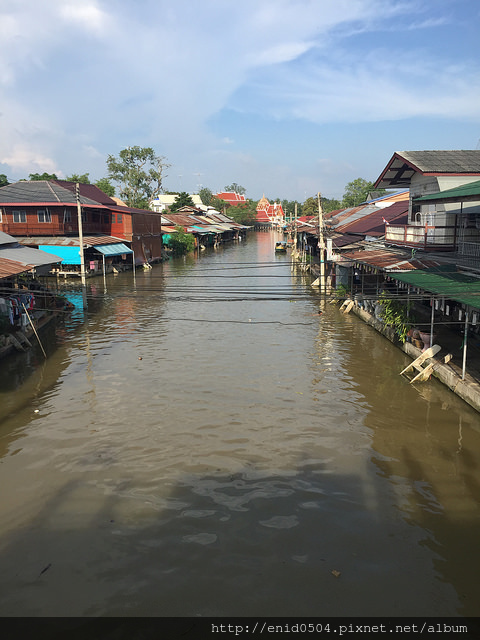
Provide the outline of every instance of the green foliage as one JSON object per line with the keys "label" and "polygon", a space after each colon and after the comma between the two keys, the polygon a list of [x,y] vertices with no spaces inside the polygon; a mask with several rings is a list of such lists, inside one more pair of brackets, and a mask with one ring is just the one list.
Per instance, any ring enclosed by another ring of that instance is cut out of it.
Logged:
{"label": "green foliage", "polygon": [[297,217],[300,217],[302,214],[302,205],[296,201],[290,201],[284,198],[281,202],[282,208],[284,212],[286,221],[292,221],[295,216],[295,205],[297,205]]}
{"label": "green foliage", "polygon": [[111,197],[115,195],[115,187],[113,186],[108,178],[104,177],[96,181],[95,185],[104,193],[108,196]]}
{"label": "green foliage", "polygon": [[203,204],[207,206],[211,206],[211,202],[213,195],[213,193],[209,188],[205,187],[199,191],[199,195]]}
{"label": "green foliage", "polygon": [[228,210],[228,217],[230,218],[239,224],[243,224],[249,226],[254,226],[257,220],[257,214],[256,207],[258,203],[252,200],[248,199],[245,204],[240,205],[236,206],[231,206]]}
{"label": "green foliage", "polygon": [[190,252],[194,250],[195,244],[195,240],[193,235],[188,233],[181,227],[177,225],[175,233],[170,234],[169,245],[173,254],[177,256],[183,255]]}
{"label": "green foliage", "polygon": [[336,287],[335,293],[335,297],[337,300],[341,300],[347,298],[350,294],[350,290],[343,284],[341,284]]}
{"label": "green foliage", "polygon": [[42,173],[44,174],[34,173],[29,174],[29,180],[32,181],[41,181],[58,180],[56,174],[50,174],[46,172]]}
{"label": "green foliage", "polygon": [[342,208],[342,204],[340,200],[334,199],[324,198],[322,195],[321,200],[322,208],[324,213],[328,213]]}
{"label": "green foliage", "polygon": [[302,216],[318,216],[318,200],[316,196],[314,197],[310,197],[306,199],[302,206]]}
{"label": "green foliage", "polygon": [[[361,178],[357,178],[346,185],[342,202],[342,206],[346,208],[358,206],[358,205],[367,200],[369,194],[374,188],[374,183]],[[384,192],[386,190],[380,190]]]}
{"label": "green foliage", "polygon": [[186,192],[180,192],[173,203],[169,208],[170,212],[174,212],[184,206],[190,206],[194,207],[195,205],[190,195]]}
{"label": "green foliage", "polygon": [[83,184],[90,184],[89,173],[84,173],[86,174],[72,174],[72,175],[65,178],[65,180],[72,182]]}
{"label": "green foliage", "polygon": [[144,148],[137,146],[132,146],[120,151],[118,158],[112,155],[107,156],[108,178],[119,184],[120,188],[120,198],[126,202],[128,206],[147,209],[151,200],[161,192],[164,171],[167,167],[164,157],[156,155],[153,149],[149,147]]}
{"label": "green foliage", "polygon": [[224,186],[225,192],[234,192],[238,194],[239,195],[243,195],[246,193],[246,189],[242,186],[234,182],[230,185]]}
{"label": "green foliage", "polygon": [[9,182],[6,175],[4,174],[0,174],[0,187],[6,186],[10,183]]}
{"label": "green foliage", "polygon": [[389,297],[386,292],[382,292],[379,301],[382,308],[380,316],[385,324],[393,327],[397,336],[402,344],[405,343],[408,333],[412,327],[412,322],[415,320],[409,315],[410,309],[410,305],[405,306],[400,302]]}
{"label": "green foliage", "polygon": [[224,212],[231,207],[231,205],[225,201],[221,199],[214,196],[212,196],[210,203],[208,206],[214,207],[217,211],[222,212]]}

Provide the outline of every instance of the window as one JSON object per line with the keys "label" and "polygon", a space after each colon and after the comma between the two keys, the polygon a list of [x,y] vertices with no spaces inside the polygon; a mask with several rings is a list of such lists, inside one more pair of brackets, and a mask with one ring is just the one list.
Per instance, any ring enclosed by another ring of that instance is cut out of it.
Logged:
{"label": "window", "polygon": [[14,210],[12,211],[13,217],[13,222],[16,223],[25,223],[26,221],[26,211],[24,210]]}
{"label": "window", "polygon": [[122,214],[118,214],[117,217],[117,221],[118,223],[122,223]]}
{"label": "window", "polygon": [[71,211],[65,208],[64,211],[63,222],[66,223],[71,223],[71,219],[72,219],[71,215]]}
{"label": "window", "polygon": [[43,209],[41,210],[37,210],[37,215],[39,224],[40,223],[50,223],[51,221],[51,216],[50,211],[47,210],[49,209]]}
{"label": "window", "polygon": [[2,209],[0,209],[0,223],[2,223]]}

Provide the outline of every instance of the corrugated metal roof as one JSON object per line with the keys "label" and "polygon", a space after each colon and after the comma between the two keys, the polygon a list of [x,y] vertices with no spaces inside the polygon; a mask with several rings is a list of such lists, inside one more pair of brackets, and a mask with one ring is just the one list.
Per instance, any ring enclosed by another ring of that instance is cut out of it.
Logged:
{"label": "corrugated metal roof", "polygon": [[36,249],[20,245],[15,247],[3,247],[0,251],[0,256],[17,262],[27,267],[33,267],[56,263],[62,261],[59,256]]}
{"label": "corrugated metal roof", "polygon": [[[23,245],[35,245],[66,246],[79,246],[79,240],[78,236],[36,236],[32,237],[20,237],[16,238],[19,243]],[[88,247],[91,246],[113,244],[120,242],[123,239],[110,236],[84,236],[83,239],[84,246]]]}
{"label": "corrugated metal roof", "polygon": [[13,243],[16,244],[18,243],[18,240],[14,237],[2,231],[0,231],[0,245],[11,244]]}
{"label": "corrugated metal roof", "polygon": [[339,225],[334,230],[340,233],[350,233],[363,235],[382,236],[385,234],[385,220],[389,223],[395,221],[399,224],[406,224],[408,216],[408,202],[395,202],[391,206],[380,209],[376,208],[374,212],[363,216],[361,218],[345,223],[347,224]]}
{"label": "corrugated metal roof", "polygon": [[396,252],[379,249],[377,250],[362,250],[342,253],[343,257],[360,264],[364,264],[390,273],[394,271],[399,272],[440,266],[439,262],[434,260],[418,259],[409,258],[405,253]]}
{"label": "corrugated metal roof", "polygon": [[336,237],[332,238],[332,243],[335,248],[340,248],[358,243],[359,241],[358,236],[347,234],[343,234]]}
{"label": "corrugated metal roof", "polygon": [[131,254],[134,252],[123,243],[114,243],[116,244],[96,245],[95,249],[104,255],[110,256],[114,256],[127,254]]}
{"label": "corrugated metal roof", "polygon": [[19,262],[5,258],[0,256],[0,279],[2,279],[21,274],[34,268],[32,265],[27,267]]}
{"label": "corrugated metal roof", "polygon": [[480,279],[457,272],[440,272],[433,270],[416,270],[410,273],[398,274],[391,274],[395,279],[411,285],[428,292],[443,296],[474,308],[480,309]]}
{"label": "corrugated metal roof", "polygon": [[[117,206],[119,203],[112,199],[94,184],[87,184],[79,183],[79,188],[80,196],[83,196],[95,202],[97,202],[107,206]],[[53,181],[54,182],[61,187],[66,189],[75,194],[76,186],[75,182],[60,180]]]}

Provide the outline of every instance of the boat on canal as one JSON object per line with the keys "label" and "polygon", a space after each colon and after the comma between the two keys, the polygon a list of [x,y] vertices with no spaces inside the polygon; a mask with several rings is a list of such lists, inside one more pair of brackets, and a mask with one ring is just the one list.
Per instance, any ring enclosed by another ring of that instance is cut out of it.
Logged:
{"label": "boat on canal", "polygon": [[287,243],[285,242],[276,242],[275,247],[275,253],[286,253],[287,249]]}

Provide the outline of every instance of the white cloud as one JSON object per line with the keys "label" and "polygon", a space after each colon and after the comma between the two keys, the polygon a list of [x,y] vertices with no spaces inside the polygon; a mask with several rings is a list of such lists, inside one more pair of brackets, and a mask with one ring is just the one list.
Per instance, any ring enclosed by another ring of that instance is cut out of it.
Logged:
{"label": "white cloud", "polygon": [[106,13],[100,9],[97,2],[88,2],[84,0],[80,5],[77,1],[68,3],[63,0],[59,8],[59,14],[66,22],[70,22],[79,26],[89,31],[100,32],[107,28],[108,22]]}
{"label": "white cloud", "polygon": [[10,154],[0,158],[0,162],[11,167],[16,172],[25,174],[24,178],[30,173],[41,173],[46,172],[61,175],[56,163],[53,159],[34,149],[26,143],[24,144],[19,143],[13,146],[10,150]]}
{"label": "white cloud", "polygon": [[[371,56],[348,51],[351,40],[389,30],[428,29],[447,20],[441,13],[428,25],[429,13],[421,13],[430,3],[387,0],[245,0],[241,4],[212,0],[196,3],[189,0],[143,0],[137,3],[130,0],[17,0],[0,10],[0,111],[0,162],[9,159],[13,171],[38,170],[39,158],[55,164],[66,172],[105,173],[104,157],[130,144],[148,145],[178,164],[189,158],[202,170],[202,162],[209,163],[209,174],[227,169],[207,157],[210,150],[232,144],[228,127],[217,138],[209,131],[209,122],[226,107],[288,122],[299,118],[313,122],[361,122],[389,118],[451,113],[473,118],[478,98],[478,67],[456,60],[457,70],[441,64],[425,48],[420,56],[414,47],[410,56],[399,50],[382,51],[372,37]],[[250,166],[232,153],[221,160],[232,164],[232,171]],[[235,144],[240,148],[242,136],[235,130]]]}

